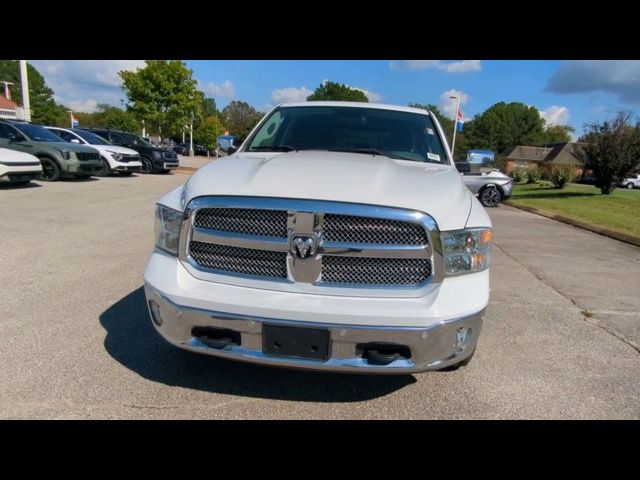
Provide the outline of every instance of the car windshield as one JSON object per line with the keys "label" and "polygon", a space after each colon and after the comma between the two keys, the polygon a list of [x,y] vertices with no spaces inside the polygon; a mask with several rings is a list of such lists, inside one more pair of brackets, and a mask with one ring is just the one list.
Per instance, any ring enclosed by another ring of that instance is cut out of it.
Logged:
{"label": "car windshield", "polygon": [[26,135],[27,137],[33,141],[44,142],[64,142],[64,140],[57,135],[43,127],[38,125],[26,124],[13,124],[16,128]]}
{"label": "car windshield", "polygon": [[93,145],[112,145],[107,140],[97,135],[86,131],[75,129],[74,128],[73,132],[80,137],[85,140],[88,144]]}
{"label": "car windshield", "polygon": [[111,131],[110,134],[115,143],[122,145],[153,147],[153,145],[136,135],[130,133],[120,132],[115,132]]}
{"label": "car windshield", "polygon": [[273,111],[249,141],[245,150],[251,152],[273,151],[284,152],[298,150],[317,150],[340,151],[373,155],[382,155],[398,159],[441,164],[449,164],[446,152],[430,116],[424,114],[375,108],[332,106],[303,106],[301,107],[283,107]]}

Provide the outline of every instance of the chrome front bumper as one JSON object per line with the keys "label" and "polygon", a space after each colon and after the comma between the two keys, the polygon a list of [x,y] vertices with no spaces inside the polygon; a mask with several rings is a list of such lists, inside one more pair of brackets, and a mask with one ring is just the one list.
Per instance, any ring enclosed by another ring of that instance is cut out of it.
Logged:
{"label": "chrome front bumper", "polygon": [[[442,369],[460,362],[473,353],[481,330],[484,310],[472,315],[444,322],[428,327],[367,327],[291,321],[229,314],[181,306],[172,302],[147,284],[145,288],[148,309],[151,300],[159,305],[160,325],[154,320],[151,312],[152,323],[158,332],[169,342],[183,349],[230,359],[275,366],[342,372],[402,374]],[[264,324],[328,329],[330,333],[329,359],[325,361],[265,355],[262,350],[262,328]],[[386,342],[404,345],[411,349],[411,357],[407,359],[398,359],[386,365],[372,365],[357,352],[357,345],[371,342],[381,343]],[[191,334],[194,327],[215,327],[229,329],[241,334],[240,346],[230,345],[221,348],[213,348]],[[470,329],[463,344],[456,345],[458,331],[463,328]]]}

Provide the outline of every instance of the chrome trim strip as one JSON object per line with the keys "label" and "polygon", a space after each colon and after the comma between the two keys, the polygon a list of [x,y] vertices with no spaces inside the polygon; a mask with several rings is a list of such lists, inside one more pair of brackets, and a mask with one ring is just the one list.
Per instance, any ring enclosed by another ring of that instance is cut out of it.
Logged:
{"label": "chrome trim strip", "polygon": [[191,239],[193,241],[245,248],[289,252],[289,243],[287,239],[280,239],[276,237],[268,237],[232,232],[226,232],[208,229],[200,227],[194,227]]}

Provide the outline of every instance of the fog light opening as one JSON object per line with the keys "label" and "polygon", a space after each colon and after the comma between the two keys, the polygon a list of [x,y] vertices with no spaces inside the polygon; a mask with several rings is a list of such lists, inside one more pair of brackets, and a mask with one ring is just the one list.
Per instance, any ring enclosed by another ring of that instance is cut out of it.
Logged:
{"label": "fog light opening", "polygon": [[456,332],[455,345],[455,349],[456,353],[462,352],[469,342],[471,338],[472,328],[468,327],[457,328]]}
{"label": "fog light opening", "polygon": [[158,326],[158,327],[162,325],[163,321],[160,312],[160,308],[159,304],[155,301],[153,300],[149,300],[149,306],[153,323]]}

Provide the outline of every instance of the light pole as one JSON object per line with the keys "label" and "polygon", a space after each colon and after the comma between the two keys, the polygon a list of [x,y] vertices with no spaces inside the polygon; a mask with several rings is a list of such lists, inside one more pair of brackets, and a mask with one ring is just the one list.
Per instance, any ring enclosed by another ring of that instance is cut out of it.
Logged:
{"label": "light pole", "polygon": [[454,126],[451,151],[452,159],[454,156],[455,142],[456,136],[458,117],[459,108],[460,100],[460,96],[451,96],[448,98],[452,99],[456,99],[456,110],[454,116]]}
{"label": "light pole", "polygon": [[31,117],[30,104],[28,82],[27,64],[26,60],[19,60],[20,68],[21,80],[22,96],[22,100],[25,120],[30,123]]}
{"label": "light pole", "polygon": [[190,141],[189,156],[192,157],[194,156],[193,143],[193,127],[194,115],[192,112],[190,119]]}

